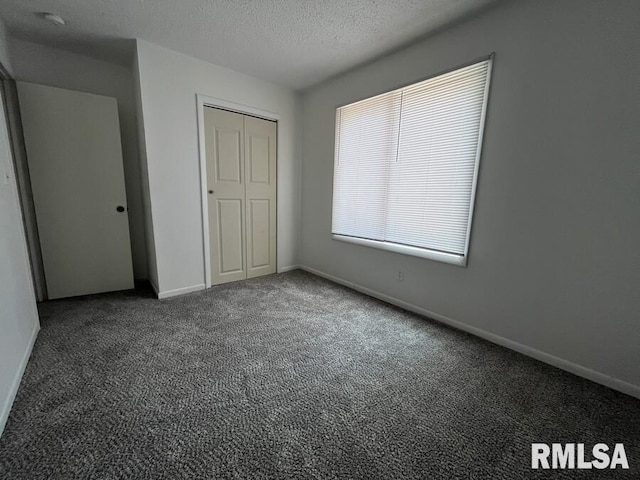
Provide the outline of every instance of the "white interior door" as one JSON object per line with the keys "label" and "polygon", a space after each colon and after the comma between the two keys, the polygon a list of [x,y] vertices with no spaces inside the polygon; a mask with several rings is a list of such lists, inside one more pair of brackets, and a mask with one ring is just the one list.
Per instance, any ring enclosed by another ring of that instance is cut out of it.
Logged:
{"label": "white interior door", "polygon": [[247,278],[276,273],[276,140],[277,127],[275,122],[248,116],[245,116],[245,123],[246,219],[246,240]]}
{"label": "white interior door", "polygon": [[207,166],[208,209],[209,221],[212,282],[217,284],[246,279],[245,233],[245,189],[244,174],[245,170],[244,153],[244,120],[243,115],[213,108],[205,107],[204,112],[205,134],[205,143]]}
{"label": "white interior door", "polygon": [[205,106],[204,116],[209,225],[212,283],[218,284],[275,273],[276,267],[276,123],[262,119]]}
{"label": "white interior door", "polygon": [[133,277],[117,101],[113,98],[22,82],[18,82],[18,90],[22,120],[48,295],[50,299],[133,288]]}

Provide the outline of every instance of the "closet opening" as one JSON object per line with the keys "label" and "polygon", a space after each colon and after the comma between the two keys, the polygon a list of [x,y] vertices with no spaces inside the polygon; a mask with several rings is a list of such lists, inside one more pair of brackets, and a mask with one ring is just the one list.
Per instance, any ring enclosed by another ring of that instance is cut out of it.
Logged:
{"label": "closet opening", "polygon": [[198,96],[198,104],[203,222],[203,238],[205,281],[207,287],[220,284],[276,273],[277,265],[277,115]]}

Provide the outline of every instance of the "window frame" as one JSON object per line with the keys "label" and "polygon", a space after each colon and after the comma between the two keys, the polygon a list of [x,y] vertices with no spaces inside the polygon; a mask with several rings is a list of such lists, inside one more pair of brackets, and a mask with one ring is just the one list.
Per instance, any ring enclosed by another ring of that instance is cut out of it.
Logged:
{"label": "window frame", "polygon": [[[489,55],[484,56],[411,82],[401,84],[395,87],[338,105],[334,108],[334,131],[336,133],[337,111],[341,108],[365,100],[426,81],[484,61],[488,61],[487,73],[478,136],[478,141],[474,163],[474,169],[464,251],[462,255],[392,242],[375,240],[330,232],[332,239],[339,241],[353,244],[431,260],[449,264],[465,268],[468,264],[469,251],[479,173],[480,160],[482,155],[484,137],[495,51]],[[332,206],[335,196],[335,182],[332,177]],[[336,151],[337,136],[334,132],[334,152]],[[334,155],[334,170],[336,160]]]}

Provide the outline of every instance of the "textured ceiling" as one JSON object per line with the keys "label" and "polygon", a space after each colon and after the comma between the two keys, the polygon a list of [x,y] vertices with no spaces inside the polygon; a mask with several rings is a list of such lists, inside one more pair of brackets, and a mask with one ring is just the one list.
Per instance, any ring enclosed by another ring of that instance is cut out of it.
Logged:
{"label": "textured ceiling", "polygon": [[[302,89],[401,46],[473,14],[500,0],[0,0],[0,16],[12,36],[123,64],[129,63],[134,38],[140,38],[188,55],[296,89]],[[52,12],[63,16],[68,24],[64,27],[55,26],[40,19],[39,12]]]}

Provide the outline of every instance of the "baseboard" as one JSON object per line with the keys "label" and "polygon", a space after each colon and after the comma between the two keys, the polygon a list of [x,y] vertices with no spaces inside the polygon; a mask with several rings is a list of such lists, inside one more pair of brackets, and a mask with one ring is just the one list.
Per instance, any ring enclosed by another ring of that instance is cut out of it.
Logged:
{"label": "baseboard", "polygon": [[277,273],[283,273],[294,270],[301,268],[297,265],[289,265],[291,266],[287,266],[279,268]]}
{"label": "baseboard", "polygon": [[33,349],[40,327],[39,322],[37,322],[29,340],[29,341],[22,358],[10,389],[9,394],[5,400],[1,411],[0,412],[0,436],[2,434],[10,413],[14,401],[16,396],[25,370]]}
{"label": "baseboard", "polygon": [[206,289],[204,284],[198,284],[196,285],[170,290],[158,292],[156,289],[158,299],[164,299],[198,291]]}
{"label": "baseboard", "polygon": [[496,344],[507,348],[571,373],[640,399],[640,386],[635,385],[599,372],[550,354],[475,327],[398,299],[363,286],[300,264],[299,268],[306,271],[383,301],[424,316],[455,328],[472,334]]}

